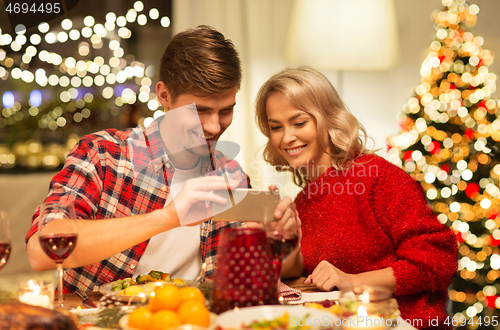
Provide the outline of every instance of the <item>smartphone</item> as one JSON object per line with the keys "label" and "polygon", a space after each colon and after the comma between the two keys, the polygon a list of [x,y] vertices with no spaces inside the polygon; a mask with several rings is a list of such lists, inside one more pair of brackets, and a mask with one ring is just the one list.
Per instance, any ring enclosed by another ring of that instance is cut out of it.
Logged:
{"label": "smartphone", "polygon": [[232,195],[231,197],[228,190],[215,190],[214,193],[226,199],[227,200],[226,204],[213,203],[214,207],[213,219],[219,221],[238,221],[242,222],[251,221],[259,222],[272,221],[274,220],[274,212],[279,202],[280,197],[278,192],[268,190],[250,189],[236,189],[231,191]]}

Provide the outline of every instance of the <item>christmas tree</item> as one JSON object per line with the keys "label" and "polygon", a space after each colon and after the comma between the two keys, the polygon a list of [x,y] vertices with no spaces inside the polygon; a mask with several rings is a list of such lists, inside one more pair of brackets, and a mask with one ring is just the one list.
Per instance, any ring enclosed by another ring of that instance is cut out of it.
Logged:
{"label": "christmas tree", "polygon": [[422,78],[413,95],[405,105],[399,117],[401,128],[400,134],[388,138],[390,160],[404,169],[424,187],[429,204],[438,215],[439,221],[451,227],[456,234],[459,245],[458,272],[449,292],[452,309],[452,321],[459,326],[463,325],[471,329],[490,327],[498,323],[498,310],[500,306],[500,285],[498,281],[500,274],[500,258],[498,246],[500,242],[500,202],[499,198],[500,158],[499,154],[500,142],[500,103],[491,98],[496,89],[496,77],[487,67],[492,63],[494,54],[482,48],[484,39],[468,31],[476,22],[479,7],[464,0],[442,0],[443,8],[434,12],[432,16],[435,22],[436,34],[420,70]]}

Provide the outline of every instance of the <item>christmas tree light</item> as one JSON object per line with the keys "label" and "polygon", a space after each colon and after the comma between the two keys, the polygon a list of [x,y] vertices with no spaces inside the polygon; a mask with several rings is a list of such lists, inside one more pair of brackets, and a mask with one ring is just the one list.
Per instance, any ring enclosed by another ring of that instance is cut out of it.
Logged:
{"label": "christmas tree light", "polygon": [[500,103],[491,98],[496,89],[496,74],[489,72],[488,66],[493,62],[494,53],[482,48],[484,40],[468,31],[476,22],[479,7],[464,0],[442,0],[443,8],[432,13],[436,29],[435,40],[431,43],[428,54],[421,67],[421,83],[416,87],[414,96],[409,99],[399,117],[402,132],[388,139],[390,161],[403,168],[423,186],[430,205],[438,215],[439,221],[453,228],[459,243],[458,273],[449,292],[453,310],[452,321],[471,329],[495,324],[494,319],[498,320],[500,305],[500,259],[498,247],[500,240],[500,191],[499,187],[500,171],[500,124],[499,115]]}

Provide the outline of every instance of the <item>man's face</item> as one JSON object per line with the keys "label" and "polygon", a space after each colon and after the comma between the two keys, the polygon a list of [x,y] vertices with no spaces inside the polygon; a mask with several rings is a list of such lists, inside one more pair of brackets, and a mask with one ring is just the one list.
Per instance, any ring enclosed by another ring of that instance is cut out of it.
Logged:
{"label": "man's face", "polygon": [[[187,110],[186,117],[182,116],[175,116],[176,122],[170,122],[173,132],[168,133],[169,137],[164,139],[167,149],[170,153],[175,146],[176,150],[180,146],[183,151],[182,156],[172,159],[175,166],[181,168],[188,168],[195,165],[200,156],[207,156],[208,148],[215,147],[215,143],[232,122],[233,115],[233,111],[236,101],[237,86],[225,92],[202,97],[187,93],[179,95],[173,103],[164,84],[160,82],[157,86],[157,94],[160,102],[167,112],[191,104],[195,104],[199,122],[192,120],[192,116],[188,114],[190,110]],[[175,163],[176,159],[178,164]]]}

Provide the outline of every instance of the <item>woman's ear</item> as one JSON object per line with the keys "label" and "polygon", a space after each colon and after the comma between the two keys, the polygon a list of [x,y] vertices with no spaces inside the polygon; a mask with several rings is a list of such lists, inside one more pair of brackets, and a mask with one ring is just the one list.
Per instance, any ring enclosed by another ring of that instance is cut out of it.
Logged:
{"label": "woman's ear", "polygon": [[171,96],[169,91],[166,85],[161,81],[157,83],[156,87],[156,91],[157,97],[161,105],[164,107],[165,111],[170,110],[171,104]]}

